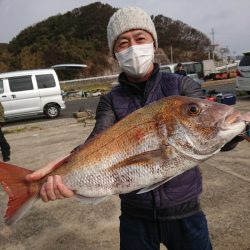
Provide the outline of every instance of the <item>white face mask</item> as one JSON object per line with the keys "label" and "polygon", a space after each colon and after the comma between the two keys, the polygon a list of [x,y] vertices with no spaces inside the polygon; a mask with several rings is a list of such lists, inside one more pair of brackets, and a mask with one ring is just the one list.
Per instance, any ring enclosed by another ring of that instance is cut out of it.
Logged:
{"label": "white face mask", "polygon": [[149,43],[151,44],[135,45],[130,47],[120,52],[116,53],[115,54],[121,69],[128,75],[136,78],[140,78],[145,76],[154,60],[154,47],[153,43]]}

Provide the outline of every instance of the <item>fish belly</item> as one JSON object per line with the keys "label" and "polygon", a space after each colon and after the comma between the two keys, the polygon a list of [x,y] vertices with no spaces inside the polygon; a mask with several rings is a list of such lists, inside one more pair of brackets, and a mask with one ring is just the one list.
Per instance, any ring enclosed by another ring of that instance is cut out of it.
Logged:
{"label": "fish belly", "polygon": [[197,162],[193,161],[193,159],[178,154],[177,150],[167,147],[138,153],[138,154],[132,156],[116,162],[112,165],[108,167],[103,167],[97,166],[84,170],[80,168],[73,171],[69,174],[63,177],[64,183],[78,194],[87,197],[101,197],[116,194],[122,194],[154,185],[163,182],[167,181],[189,169],[197,165]]}

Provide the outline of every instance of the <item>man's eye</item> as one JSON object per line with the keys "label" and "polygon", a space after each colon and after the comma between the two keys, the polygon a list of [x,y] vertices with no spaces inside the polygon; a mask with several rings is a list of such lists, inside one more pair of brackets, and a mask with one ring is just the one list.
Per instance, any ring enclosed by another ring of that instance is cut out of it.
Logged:
{"label": "man's eye", "polygon": [[121,47],[123,47],[127,45],[127,42],[123,41],[125,42],[122,42],[118,45]]}
{"label": "man's eye", "polygon": [[137,38],[137,41],[144,41],[146,39],[144,37],[141,37]]}

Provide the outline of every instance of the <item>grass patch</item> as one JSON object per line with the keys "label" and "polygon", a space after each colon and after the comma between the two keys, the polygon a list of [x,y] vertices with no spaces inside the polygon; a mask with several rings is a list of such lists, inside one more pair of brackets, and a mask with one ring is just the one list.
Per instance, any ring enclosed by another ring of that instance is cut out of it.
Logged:
{"label": "grass patch", "polygon": [[93,83],[88,83],[80,84],[82,83],[77,83],[70,85],[72,84],[62,84],[61,86],[63,91],[67,92],[68,91],[81,91],[93,93],[99,91],[103,92],[107,92],[110,91],[112,87],[111,82],[100,83],[100,82],[95,83],[91,82]]}
{"label": "grass patch", "polygon": [[236,93],[237,96],[246,96],[250,94],[249,91],[241,91],[237,90]]}
{"label": "grass patch", "polygon": [[3,129],[3,133],[6,134],[20,133],[23,132],[41,129],[41,127],[39,126],[26,126],[28,127],[23,127],[11,128]]}

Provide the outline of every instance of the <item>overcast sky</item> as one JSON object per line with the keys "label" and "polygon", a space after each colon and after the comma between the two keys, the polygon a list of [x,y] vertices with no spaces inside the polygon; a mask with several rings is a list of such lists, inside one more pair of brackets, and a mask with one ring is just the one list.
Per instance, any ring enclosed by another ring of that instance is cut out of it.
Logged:
{"label": "overcast sky", "polygon": [[[215,43],[222,47],[228,47],[231,52],[232,56],[241,54],[243,52],[250,51],[250,24],[249,20],[250,12],[250,0],[176,0],[100,0],[102,3],[107,3],[114,7],[137,6],[142,8],[152,15],[162,14],[175,20],[179,20],[199,30],[212,39],[211,33],[213,28],[215,33],[214,36]],[[4,43],[8,42],[14,37],[23,29],[29,26],[45,19],[53,15],[61,14],[79,7],[87,5],[97,1],[81,0],[0,0],[0,43]]]}

